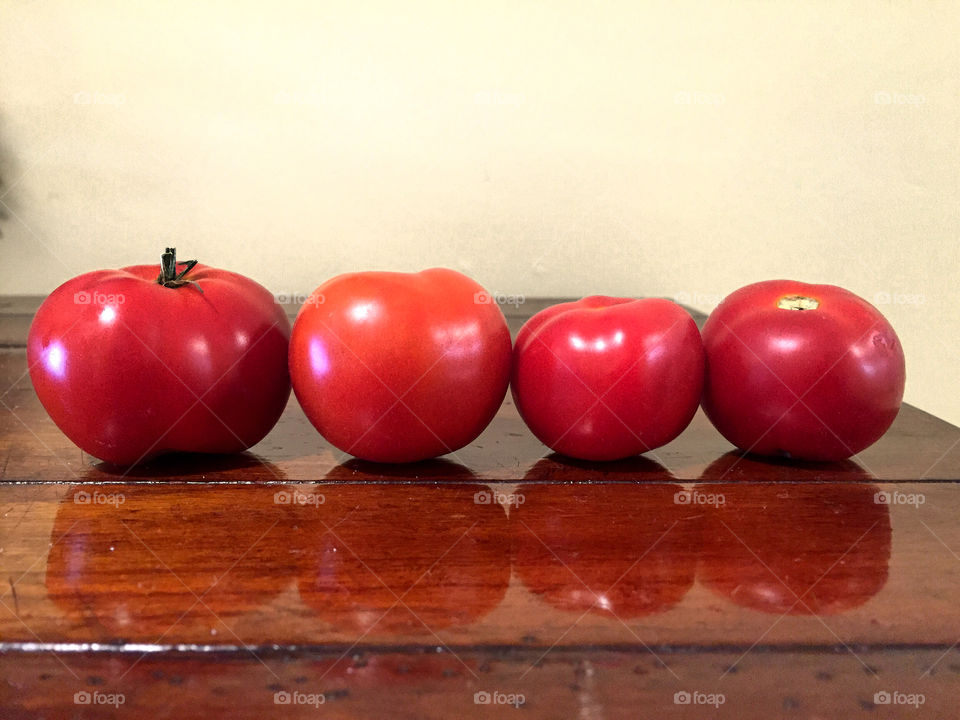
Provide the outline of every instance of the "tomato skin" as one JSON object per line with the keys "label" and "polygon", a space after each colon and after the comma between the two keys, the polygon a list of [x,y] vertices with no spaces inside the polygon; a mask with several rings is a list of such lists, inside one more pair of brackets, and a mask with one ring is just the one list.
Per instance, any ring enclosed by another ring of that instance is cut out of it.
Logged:
{"label": "tomato skin", "polygon": [[681,307],[668,300],[616,298],[593,295],[576,302],[557,304],[533,316],[521,329],[515,346],[511,388],[518,410],[530,429],[543,443],[559,453],[584,460],[618,460],[645,452],[669,443],[687,427],[699,406],[704,372],[704,355],[699,332],[692,317]]}
{"label": "tomato skin", "polygon": [[[853,456],[877,441],[893,422],[901,405],[905,380],[905,358],[898,337],[883,315],[866,301],[844,289],[828,285],[815,285],[786,280],[773,280],[746,286],[729,295],[711,314],[702,330],[708,365],[702,406],[710,420],[727,440],[743,450],[762,455],[781,455],[815,461],[835,461]],[[779,307],[781,299],[793,296],[812,298],[818,302],[816,309],[796,310]]]}
{"label": "tomato skin", "polygon": [[41,402],[56,425],[86,453],[112,464],[129,466],[169,452],[231,453],[245,450],[260,441],[277,422],[288,400],[290,389],[286,360],[290,326],[284,311],[265,288],[242,275],[197,264],[188,275],[204,292],[189,284],[174,288],[158,284],[159,265],[143,265],[88,273],[65,282],[44,301],[33,320],[28,336],[27,353],[31,379]]}
{"label": "tomato skin", "polygon": [[435,268],[416,273],[363,272],[338,275],[318,287],[299,312],[291,335],[290,372],[296,396],[309,419],[323,437],[342,451],[366,460],[390,463],[414,462],[453,452],[474,440],[491,421],[503,401],[509,380],[512,343],[504,315],[479,284],[451,269]]}

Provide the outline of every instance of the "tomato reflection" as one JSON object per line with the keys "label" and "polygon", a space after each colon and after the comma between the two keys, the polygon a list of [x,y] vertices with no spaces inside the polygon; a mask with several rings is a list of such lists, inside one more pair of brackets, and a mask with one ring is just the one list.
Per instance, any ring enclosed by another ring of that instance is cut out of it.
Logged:
{"label": "tomato reflection", "polygon": [[[81,485],[71,488],[59,506],[52,533],[45,580],[49,597],[75,619],[98,623],[111,639],[158,641],[177,617],[175,637],[209,640],[208,630],[248,615],[248,626],[276,611],[272,600],[294,584],[304,607],[295,610],[321,622],[296,627],[314,639],[328,632],[432,638],[435,631],[462,627],[482,619],[503,601],[514,567],[519,580],[535,597],[560,610],[630,619],[663,612],[678,604],[696,581],[736,605],[768,613],[836,614],[862,605],[886,584],[891,549],[889,506],[877,502],[866,472],[851,463],[810,470],[845,482],[797,483],[713,482],[733,476],[731,464],[753,477],[763,477],[770,464],[729,454],[708,467],[693,492],[685,489],[665,469],[645,457],[596,467],[548,456],[535,464],[519,487],[480,485],[468,469],[444,460],[392,468],[353,461],[335,468],[316,486],[247,486]],[[563,483],[573,477],[601,482]],[[100,467],[89,470],[90,477],[103,477]],[[111,504],[109,497],[121,493],[124,501]]]}
{"label": "tomato reflection", "polygon": [[719,457],[704,469],[699,478],[700,482],[748,482],[769,481],[810,482],[866,482],[874,478],[866,470],[852,460],[845,460],[830,462],[814,462],[774,457],[766,457],[750,455],[739,451],[730,451]]}
{"label": "tomato reflection", "polygon": [[[665,611],[681,600],[693,584],[699,543],[699,516],[675,498],[683,490],[666,470],[647,459],[641,459],[648,478],[660,482],[649,484],[549,485],[524,484],[515,491],[523,500],[510,514],[514,544],[514,563],[518,575],[530,591],[555,607],[570,611],[587,611],[627,618]],[[564,471],[558,459],[545,459],[538,463],[525,477],[527,482],[555,478]],[[624,468],[633,461],[623,461]]]}
{"label": "tomato reflection", "polygon": [[426,481],[462,483],[476,483],[477,479],[472,471],[460,464],[444,459],[434,459],[410,463],[393,464],[372,462],[353,458],[331,469],[324,479],[325,482],[350,483],[397,481]]}
{"label": "tomato reflection", "polygon": [[[852,463],[836,463],[831,470],[850,484],[766,484],[708,483],[699,485],[696,490],[723,499],[723,503],[705,504],[704,543],[698,574],[701,583],[738,605],[769,613],[810,614],[835,614],[860,606],[879,592],[887,581],[892,535],[888,506],[877,501],[878,487],[863,482],[868,474]],[[732,460],[726,455],[705,471],[704,477],[718,477]],[[758,473],[762,462],[743,458],[747,472]]]}
{"label": "tomato reflection", "polygon": [[[504,595],[510,579],[508,526],[503,506],[490,501],[486,486],[468,482],[474,478],[469,470],[449,462],[435,461],[394,470],[402,475],[411,473],[452,482],[436,486],[383,484],[322,485],[328,501],[316,510],[304,509],[299,513],[304,562],[298,585],[302,601],[326,621],[350,631],[422,635],[444,628],[474,622],[496,607]],[[331,481],[357,480],[368,464],[353,462],[334,468],[324,480]],[[380,467],[378,473],[390,473],[392,469]]]}
{"label": "tomato reflection", "polygon": [[640,455],[625,459],[602,462],[595,462],[575,459],[556,453],[551,453],[538,461],[525,475],[524,482],[547,483],[575,482],[580,483],[609,482],[676,482],[675,478],[661,465],[648,457]]}
{"label": "tomato reflection", "polygon": [[233,618],[264,606],[296,577],[295,557],[288,552],[289,509],[274,502],[278,487],[171,487],[132,485],[79,485],[69,488],[55,518],[44,581],[50,598],[69,613],[92,619],[117,640],[154,642],[173,629],[170,618],[178,618],[179,631],[209,637],[209,629],[227,634],[220,621],[231,627]]}
{"label": "tomato reflection", "polygon": [[177,452],[159,456],[148,461],[131,467],[120,466],[105,462],[97,462],[89,468],[84,480],[90,482],[110,480],[139,480],[181,478],[188,480],[200,480],[208,482],[236,480],[239,471],[243,480],[270,482],[285,479],[277,467],[250,452],[223,454]]}

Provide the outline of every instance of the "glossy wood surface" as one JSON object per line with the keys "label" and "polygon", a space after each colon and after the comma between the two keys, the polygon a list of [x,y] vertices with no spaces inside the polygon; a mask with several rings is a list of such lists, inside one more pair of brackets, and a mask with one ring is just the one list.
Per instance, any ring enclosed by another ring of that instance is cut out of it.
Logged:
{"label": "glossy wood surface", "polygon": [[[960,492],[960,429],[906,406],[889,434],[855,460],[826,466],[764,461],[735,453],[700,414],[680,439],[646,457],[605,465],[572,462],[552,455],[527,432],[508,398],[492,426],[470,447],[436,462],[388,468],[352,461],[329,449],[292,401],[278,427],[250,453],[230,458],[177,457],[130,470],[109,467],[83,455],[50,423],[29,386],[23,350],[13,347],[0,352],[0,456],[0,718],[121,717],[484,717],[591,718],[954,717],[960,677]],[[477,691],[523,696],[522,708],[475,703]],[[676,703],[677,692],[724,695],[720,707]],[[919,707],[873,702],[883,691],[904,699],[924,695]],[[77,692],[102,700],[124,696],[120,707],[76,703]]]}

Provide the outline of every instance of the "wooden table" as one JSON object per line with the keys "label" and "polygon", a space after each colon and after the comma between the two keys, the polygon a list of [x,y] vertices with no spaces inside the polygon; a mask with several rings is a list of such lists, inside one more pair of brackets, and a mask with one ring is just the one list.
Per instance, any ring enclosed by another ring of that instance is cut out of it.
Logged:
{"label": "wooden table", "polygon": [[[907,405],[888,434],[854,462],[830,465],[765,462],[736,454],[700,413],[681,438],[643,458],[605,465],[569,462],[551,454],[525,429],[509,397],[491,426],[469,447],[438,461],[395,469],[348,460],[315,433],[293,399],[275,430],[248,454],[227,458],[171,458],[125,472],[103,466],[74,447],[48,419],[30,386],[22,340],[35,300],[16,299],[0,309],[0,400],[0,718],[130,717],[543,718],[954,718],[960,693],[960,429]],[[527,303],[510,320],[513,331],[540,303]]]}

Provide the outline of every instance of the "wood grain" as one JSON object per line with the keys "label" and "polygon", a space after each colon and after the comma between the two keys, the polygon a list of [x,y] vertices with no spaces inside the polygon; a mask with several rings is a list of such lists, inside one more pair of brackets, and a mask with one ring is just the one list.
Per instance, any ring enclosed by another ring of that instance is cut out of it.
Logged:
{"label": "wood grain", "polygon": [[[254,658],[247,653],[158,655],[90,653],[59,655],[71,670],[51,654],[24,653],[15,660],[0,656],[5,683],[0,688],[5,720],[117,717],[164,719],[227,717],[239,720],[269,718],[366,718],[408,720],[448,720],[456,718],[544,718],[550,720],[672,720],[714,718],[737,720],[805,719],[954,718],[960,683],[960,662],[955,651],[940,663],[941,671],[920,679],[918,668],[935,662],[942,653],[928,650],[865,651],[860,657],[880,675],[878,679],[845,654],[828,652],[754,652],[739,662],[737,672],[722,674],[738,660],[739,652],[675,653],[669,656],[670,670],[646,653],[602,650],[594,652],[557,649],[523,676],[538,654],[525,651],[473,651],[459,656],[433,651],[357,651],[340,663],[328,654],[279,652]],[[125,703],[118,708],[73,704],[75,692],[122,694]],[[523,695],[522,706],[477,704],[473,700],[477,692]],[[674,703],[677,692],[724,695],[720,707]],[[875,704],[877,692],[923,695],[920,706]],[[283,692],[325,697],[323,704],[275,705],[274,696]]]}

